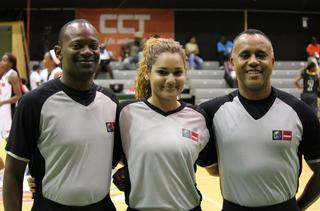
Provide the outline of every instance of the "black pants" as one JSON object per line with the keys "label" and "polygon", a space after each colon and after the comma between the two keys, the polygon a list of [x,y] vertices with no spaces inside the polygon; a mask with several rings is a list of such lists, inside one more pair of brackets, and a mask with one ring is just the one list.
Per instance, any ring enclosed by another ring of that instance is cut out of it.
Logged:
{"label": "black pants", "polygon": [[109,195],[107,195],[104,199],[94,204],[89,205],[85,206],[68,206],[56,203],[53,201],[43,198],[44,197],[35,198],[33,206],[31,210],[34,211],[116,211],[116,209],[114,205],[111,200]]}
{"label": "black pants", "polygon": [[[188,211],[202,211],[201,207],[200,206],[200,205],[196,207]],[[126,211],[141,211],[137,209],[135,209],[128,207]]]}
{"label": "black pants", "polygon": [[103,73],[107,73],[109,74],[111,79],[113,79],[114,78],[113,73],[113,71],[110,65],[110,61],[108,60],[101,60],[99,66],[95,75],[95,79],[97,79],[99,74]]}
{"label": "black pants", "polygon": [[313,111],[317,116],[318,107],[317,100],[317,94],[311,93],[305,93],[305,92],[301,94],[301,100],[307,104]]}
{"label": "black pants", "polygon": [[225,200],[223,202],[223,206],[222,211],[300,211],[295,198],[293,198],[289,200],[281,203],[269,206],[259,207],[247,207],[235,204],[229,201]]}

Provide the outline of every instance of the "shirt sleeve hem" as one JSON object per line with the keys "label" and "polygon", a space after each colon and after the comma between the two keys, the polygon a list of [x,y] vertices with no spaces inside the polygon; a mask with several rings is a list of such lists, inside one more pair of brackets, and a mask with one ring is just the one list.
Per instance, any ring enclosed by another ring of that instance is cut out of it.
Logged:
{"label": "shirt sleeve hem", "polygon": [[16,159],[24,162],[29,162],[30,160],[31,159],[24,158],[14,154],[12,152],[8,151],[7,150],[7,154]]}
{"label": "shirt sleeve hem", "polygon": [[310,160],[306,160],[307,163],[316,163],[320,162],[320,158],[318,159]]}
{"label": "shirt sleeve hem", "polygon": [[215,164],[212,164],[208,166],[204,166],[204,168],[210,168],[218,165],[218,163],[213,163]]}

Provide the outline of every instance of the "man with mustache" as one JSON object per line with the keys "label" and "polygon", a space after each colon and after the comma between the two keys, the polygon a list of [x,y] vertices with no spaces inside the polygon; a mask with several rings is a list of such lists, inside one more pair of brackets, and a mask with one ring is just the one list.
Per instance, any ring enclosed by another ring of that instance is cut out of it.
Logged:
{"label": "man with mustache", "polygon": [[89,211],[93,210],[97,211],[116,210],[109,195],[113,155],[118,155],[114,141],[114,125],[117,103],[114,94],[98,87],[92,82],[99,63],[99,43],[97,31],[88,21],[79,19],[72,21],[63,26],[59,35],[59,45],[55,47],[55,52],[62,64],[63,76],[48,82],[39,88],[25,95],[18,106],[6,148],[7,153],[3,195],[5,210],[12,211],[21,210],[22,202],[22,186],[24,170],[28,164],[38,190],[34,196],[33,211],[61,211],[74,210]]}
{"label": "man with mustache", "polygon": [[[234,47],[231,54],[231,62],[237,75],[239,89],[229,94],[212,100],[199,105],[205,110],[213,124],[218,154],[218,164],[215,171],[209,171],[212,175],[219,173],[223,198],[223,211],[250,211],[254,210],[265,211],[293,211],[304,210],[314,202],[320,195],[320,128],[318,119],[311,109],[301,101],[289,94],[275,88],[271,84],[271,75],[274,63],[274,54],[271,42],[265,34],[258,30],[250,29],[239,34],[234,41]],[[302,166],[302,155],[313,172],[301,196],[296,201],[295,197],[298,187],[298,180]],[[210,156],[214,152],[214,148],[206,154]]]}

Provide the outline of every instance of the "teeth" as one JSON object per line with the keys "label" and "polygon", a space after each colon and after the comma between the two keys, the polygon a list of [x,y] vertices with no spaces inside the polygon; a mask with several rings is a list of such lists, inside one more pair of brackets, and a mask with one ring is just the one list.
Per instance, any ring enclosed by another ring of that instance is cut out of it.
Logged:
{"label": "teeth", "polygon": [[262,71],[256,70],[250,70],[246,72],[249,73],[250,75],[250,73],[254,74],[258,73],[262,73]]}

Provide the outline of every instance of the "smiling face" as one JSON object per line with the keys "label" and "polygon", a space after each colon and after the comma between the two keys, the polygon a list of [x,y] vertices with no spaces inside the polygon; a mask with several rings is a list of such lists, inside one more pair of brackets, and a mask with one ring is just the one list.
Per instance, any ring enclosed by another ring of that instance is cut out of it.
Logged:
{"label": "smiling face", "polygon": [[237,38],[234,44],[234,48],[232,52],[231,58],[231,62],[235,71],[236,71],[239,89],[240,93],[245,97],[249,99],[252,98],[249,96],[255,96],[254,98],[262,98],[266,97],[270,94],[271,90],[271,83],[270,79],[274,63],[274,58],[272,46],[269,40],[262,35],[258,34],[243,34]]}
{"label": "smiling face", "polygon": [[174,53],[165,52],[160,54],[157,58],[155,62],[152,66],[151,71],[149,71],[147,76],[150,81],[151,91],[152,93],[151,98],[153,102],[168,103],[176,104],[177,98],[181,93],[183,91],[184,85],[186,78],[186,71],[184,61],[180,54]]}
{"label": "smiling face", "polygon": [[99,63],[99,43],[97,33],[95,29],[91,24],[84,22],[74,22],[66,27],[62,39],[62,46],[56,46],[56,53],[62,63],[62,68],[64,72],[65,77],[71,78],[74,80],[85,81],[91,79],[96,71]]}

